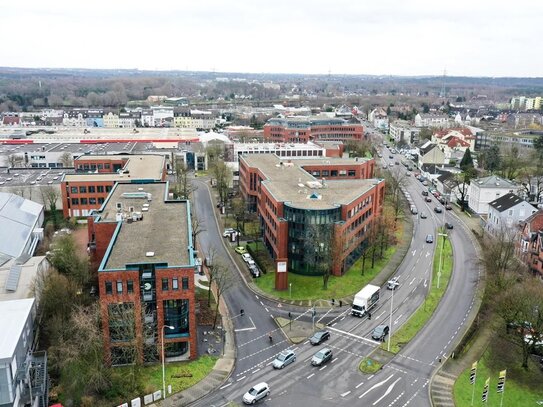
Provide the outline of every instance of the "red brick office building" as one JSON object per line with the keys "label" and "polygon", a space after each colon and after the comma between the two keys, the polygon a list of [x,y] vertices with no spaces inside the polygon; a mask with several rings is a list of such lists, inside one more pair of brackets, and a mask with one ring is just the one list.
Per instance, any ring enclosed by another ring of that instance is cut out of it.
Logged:
{"label": "red brick office building", "polygon": [[316,261],[308,262],[308,253],[317,252],[330,253],[332,243],[329,236],[319,235],[318,229],[332,228],[334,236],[341,236],[343,249],[341,254],[332,265],[332,274],[342,275],[361,255],[365,249],[368,228],[375,217],[381,213],[384,201],[384,180],[372,179],[375,164],[373,159],[341,158],[283,160],[275,155],[270,154],[242,155],[239,160],[240,168],[240,189],[247,201],[249,210],[256,211],[262,224],[264,244],[277,265],[275,289],[286,289],[288,285],[288,272],[310,275],[318,275],[320,271],[315,268]]}
{"label": "red brick office building", "polygon": [[88,216],[93,209],[98,209],[105,201],[115,183],[124,181],[133,182],[164,181],[166,177],[166,160],[163,155],[120,155],[114,156],[84,155],[74,160],[74,166],[77,174],[65,174],[61,182],[61,192],[63,207],[63,214],[65,218],[71,217]]}
{"label": "red brick office building", "polygon": [[359,122],[353,123],[341,118],[334,118],[315,116],[310,117],[272,118],[264,125],[264,139],[269,142],[302,143],[306,143],[309,141],[339,141],[344,142],[352,140],[358,141],[363,140],[364,136],[363,126]]}
{"label": "red brick office building", "polygon": [[160,339],[164,333],[165,355],[167,362],[197,358],[197,345],[194,278],[195,266],[190,217],[190,203],[186,201],[169,201],[167,182],[151,183],[116,183],[102,207],[94,212],[88,223],[89,251],[92,263],[98,266],[99,293],[106,360],[111,365],[130,363],[134,357],[130,351],[135,349],[139,361],[146,362],[160,361],[162,352]]}

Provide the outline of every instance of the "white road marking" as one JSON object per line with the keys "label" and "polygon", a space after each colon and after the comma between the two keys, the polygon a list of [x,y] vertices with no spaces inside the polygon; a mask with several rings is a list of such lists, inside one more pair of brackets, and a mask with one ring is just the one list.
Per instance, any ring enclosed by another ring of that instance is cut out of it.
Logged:
{"label": "white road marking", "polygon": [[320,371],[321,371],[327,367],[327,365],[322,366],[319,370]]}
{"label": "white road marking", "polygon": [[315,375],[315,373],[310,374],[312,375],[307,376],[307,379],[309,379]]}
{"label": "white road marking", "polygon": [[400,316],[398,316],[396,320],[395,319],[394,324],[397,324],[400,319],[403,315],[404,314],[400,314]]}
{"label": "white road marking", "polygon": [[238,379],[237,378],[237,382],[238,382],[246,378],[246,376],[244,376]]}
{"label": "white road marking", "polygon": [[254,374],[261,370],[261,368],[259,368],[257,369],[250,373]]}
{"label": "white road marking", "polygon": [[364,337],[353,334],[352,333],[341,330],[331,327],[329,327],[330,330],[350,336],[361,340],[366,341],[370,343],[380,345],[381,343]]}
{"label": "white road marking", "polygon": [[306,341],[302,344],[307,345],[305,344],[309,343],[309,340]]}
{"label": "white road marking", "polygon": [[426,255],[427,258],[430,254],[430,252],[427,252]]}
{"label": "white road marking", "polygon": [[359,400],[360,399],[368,393],[374,389],[381,386],[389,380],[395,375],[393,374],[388,377],[388,378],[383,381],[376,384],[369,389],[361,395],[359,396]]}
{"label": "white road marking", "polygon": [[414,277],[409,284],[410,285],[414,284],[413,283],[416,279],[416,277]]}
{"label": "white road marking", "polygon": [[265,307],[266,312],[269,312],[268,308]]}
{"label": "white road marking", "polygon": [[234,383],[230,382],[232,383],[229,383],[219,388],[221,389],[221,390],[226,388],[232,385]]}
{"label": "white road marking", "polygon": [[348,391],[342,394],[341,393],[341,397],[344,397],[351,393],[351,391]]}
{"label": "white road marking", "polygon": [[355,388],[357,389],[361,386],[362,386],[364,382],[362,382],[358,384]]}
{"label": "white road marking", "polygon": [[428,280],[424,279],[424,288],[428,287],[427,286],[427,281]]}
{"label": "white road marking", "polygon": [[415,254],[417,250],[415,250],[417,249],[413,250],[412,255],[415,256]]}
{"label": "white road marking", "polygon": [[387,389],[385,393],[377,400],[371,405],[375,405],[374,406],[378,403],[391,392],[395,385],[401,378],[397,378]]}
{"label": "white road marking", "polygon": [[386,313],[386,311],[384,311],[384,312],[378,315],[375,319],[379,319],[380,317]]}
{"label": "white road marking", "polygon": [[251,328],[246,328],[236,329],[233,331],[238,332],[249,331],[254,330],[257,328],[255,327],[249,327]]}

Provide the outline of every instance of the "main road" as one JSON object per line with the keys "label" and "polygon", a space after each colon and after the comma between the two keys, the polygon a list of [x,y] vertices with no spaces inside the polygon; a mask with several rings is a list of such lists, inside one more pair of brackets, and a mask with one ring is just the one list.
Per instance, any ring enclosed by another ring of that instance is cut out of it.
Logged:
{"label": "main road", "polygon": [[[396,273],[400,280],[400,285],[394,293],[383,288],[379,306],[373,310],[371,320],[352,317],[346,308],[329,311],[321,322],[327,324],[332,337],[323,345],[315,348],[306,342],[294,346],[281,336],[271,317],[287,312],[286,308],[260,298],[244,286],[239,272],[233,273],[240,285],[234,290],[227,291],[225,295],[236,332],[237,360],[235,369],[227,383],[217,390],[194,404],[198,406],[225,406],[231,401],[241,403],[241,396],[253,385],[264,380],[270,385],[271,395],[260,403],[267,406],[322,406],[359,404],[377,406],[429,406],[428,386],[430,378],[442,359],[449,355],[455,343],[467,328],[466,322],[472,309],[479,272],[476,261],[477,255],[469,233],[454,213],[443,210],[443,214],[436,214],[433,209],[440,205],[433,197],[431,203],[426,202],[421,194],[425,187],[412,177],[408,177],[406,188],[412,202],[417,206],[419,214],[424,211],[428,217],[423,220],[417,215],[410,249]],[[454,248],[454,270],[447,291],[434,315],[416,337],[374,375],[366,375],[359,372],[358,366],[362,358],[371,354],[380,344],[371,339],[371,331],[379,324],[388,324],[394,333],[423,302],[430,285],[438,282],[432,280],[431,273],[435,243],[425,243],[426,234],[437,236],[437,228],[446,221],[455,227],[448,233]],[[199,235],[200,246],[205,253],[212,247],[236,271],[235,265],[221,243],[222,236],[216,222],[208,189],[201,183],[194,195],[196,212],[199,219],[206,219],[205,231]],[[270,363],[276,354],[287,348],[296,351],[297,361],[281,371],[274,371]],[[309,362],[313,354],[324,346],[331,348],[334,354],[332,361],[322,367],[312,367]],[[274,344],[268,343],[268,332],[273,332]],[[395,171],[405,171],[404,167],[393,165]],[[238,316],[241,308],[245,309],[245,317]],[[300,318],[310,318],[308,309]],[[390,164],[386,158],[381,164]]]}

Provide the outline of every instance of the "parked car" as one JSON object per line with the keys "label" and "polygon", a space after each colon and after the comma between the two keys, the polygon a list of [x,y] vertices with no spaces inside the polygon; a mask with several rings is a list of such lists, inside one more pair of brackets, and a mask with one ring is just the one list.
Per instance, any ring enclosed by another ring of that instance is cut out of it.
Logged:
{"label": "parked car", "polygon": [[420,218],[422,219],[426,219],[427,217],[426,213],[425,212],[421,212],[420,214]]}
{"label": "parked car", "polygon": [[261,382],[254,386],[245,393],[243,397],[243,402],[246,404],[253,404],[260,400],[264,399],[266,397],[270,394],[270,389],[267,383]]}
{"label": "parked car", "polygon": [[428,191],[424,190],[426,191],[422,191],[422,196],[428,196],[429,192],[428,194]]}
{"label": "parked car", "polygon": [[235,229],[231,228],[226,228],[224,231],[222,236],[225,238],[230,236],[232,233],[237,232]]}
{"label": "parked car", "polygon": [[434,212],[438,213],[442,213],[442,209],[441,207],[437,207],[437,205],[434,209]]}
{"label": "parked car", "polygon": [[422,180],[422,184],[425,186],[428,186],[428,182],[429,181],[425,180],[423,182]]}
{"label": "parked car", "polygon": [[372,339],[380,341],[384,341],[389,332],[389,328],[388,325],[379,325],[373,330],[372,335]]}
{"label": "parked car", "polygon": [[432,202],[432,200],[430,196],[426,196],[425,201],[428,202]]}
{"label": "parked car", "polygon": [[247,251],[244,246],[238,246],[234,249],[235,251],[235,252],[242,255],[246,253],[247,253]]}
{"label": "parked car", "polygon": [[249,270],[251,274],[254,278],[256,278],[260,277],[260,271],[256,265],[257,264],[253,264],[249,265]]}
{"label": "parked car", "polygon": [[282,351],[274,360],[272,365],[274,369],[282,369],[292,363],[296,360],[296,356],[294,352],[291,350],[286,350]]}
{"label": "parked car", "polygon": [[445,223],[446,230],[447,229],[453,229],[453,225],[452,224],[447,222],[448,223]]}
{"label": "parked car", "polygon": [[395,277],[393,278],[387,282],[387,289],[391,290],[395,290],[399,285],[399,277]]}
{"label": "parked car", "polygon": [[450,204],[446,204],[445,207],[446,210],[452,210],[452,206]]}
{"label": "parked car", "polygon": [[389,155],[389,159],[393,159],[394,158],[393,155]]}
{"label": "parked car", "polygon": [[311,336],[309,340],[312,345],[318,345],[327,340],[331,337],[329,331],[323,330],[319,331],[318,331],[312,336]]}
{"label": "parked car", "polygon": [[432,234],[428,234],[426,237],[426,243],[433,243],[433,236]]}
{"label": "parked car", "polygon": [[242,255],[242,259],[247,263],[251,260],[253,260],[251,255],[248,253],[243,253]]}
{"label": "parked car", "polygon": [[328,348],[324,348],[320,350],[312,357],[311,361],[311,365],[316,366],[320,366],[332,359],[332,350]]}

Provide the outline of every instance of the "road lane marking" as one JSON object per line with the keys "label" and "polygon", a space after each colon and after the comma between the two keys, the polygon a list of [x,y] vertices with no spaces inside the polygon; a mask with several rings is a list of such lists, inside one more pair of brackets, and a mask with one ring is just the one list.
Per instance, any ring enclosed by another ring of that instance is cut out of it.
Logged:
{"label": "road lane marking", "polygon": [[316,321],[318,323],[329,314],[332,310],[332,308],[330,308],[320,319]]}
{"label": "road lane marking", "polygon": [[365,341],[370,343],[380,345],[381,343],[377,341],[371,340],[367,338],[353,334],[352,333],[341,330],[331,327],[329,327],[330,330],[346,335]]}
{"label": "road lane marking", "polygon": [[355,388],[357,389],[365,383],[363,382],[362,382],[358,384]]}
{"label": "road lane marking", "polygon": [[246,378],[246,376],[244,376],[238,379],[237,378],[237,382],[238,382]]}
{"label": "road lane marking", "polygon": [[327,365],[322,366],[319,370],[320,371],[321,371],[327,367]]}
{"label": "road lane marking", "polygon": [[385,393],[377,400],[371,405],[375,406],[377,404],[392,391],[395,385],[401,378],[397,378],[387,389]]}
{"label": "road lane marking", "polygon": [[258,328],[254,327],[251,327],[249,328],[245,328],[237,329],[233,330],[236,332],[240,332],[254,330]]}
{"label": "road lane marking", "polygon": [[261,368],[259,368],[257,369],[250,373],[254,374],[261,370]]}
{"label": "road lane marking", "polygon": [[374,389],[383,385],[384,384],[394,376],[394,374],[392,374],[386,379],[385,380],[374,385],[369,389],[361,395],[359,396],[359,400],[367,394]]}
{"label": "road lane marking", "polygon": [[412,255],[415,256],[417,250],[415,250],[417,249],[413,250]]}
{"label": "road lane marking", "polygon": [[351,393],[351,391],[348,391],[342,394],[341,393],[341,397],[344,397]]}
{"label": "road lane marking", "polygon": [[409,284],[410,285],[414,284],[413,283],[416,279],[416,277],[414,277]]}
{"label": "road lane marking", "polygon": [[427,279],[424,279],[424,288],[428,287],[427,286]]}
{"label": "road lane marking", "polygon": [[307,376],[307,379],[309,379],[315,375],[315,373],[310,374],[312,375]]}
{"label": "road lane marking", "polygon": [[232,383],[229,383],[219,388],[221,389],[221,390],[226,388],[232,385],[234,383],[230,382]]}
{"label": "road lane marking", "polygon": [[384,312],[382,313],[375,318],[375,319],[379,319],[382,315],[386,313],[386,311],[382,311]]}
{"label": "road lane marking", "polygon": [[397,324],[400,319],[403,315],[404,314],[400,314],[400,316],[398,316],[396,320],[395,319],[394,324]]}

